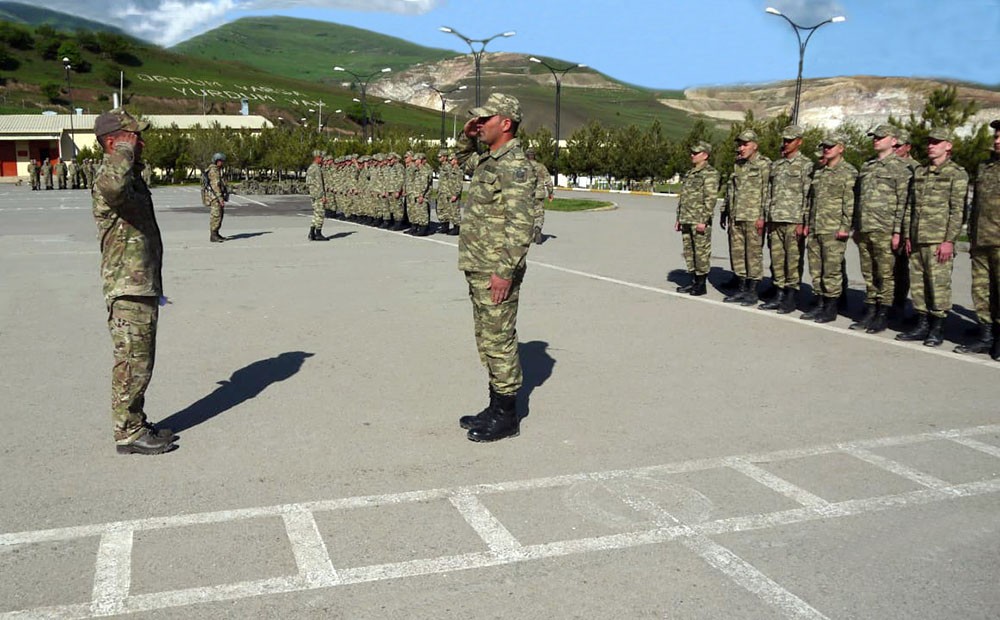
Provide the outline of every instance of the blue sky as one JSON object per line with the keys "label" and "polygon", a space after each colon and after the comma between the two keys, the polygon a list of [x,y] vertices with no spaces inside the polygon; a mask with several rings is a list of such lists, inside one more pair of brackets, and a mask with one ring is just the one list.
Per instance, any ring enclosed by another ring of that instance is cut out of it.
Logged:
{"label": "blue sky", "polygon": [[[798,56],[795,34],[785,20],[763,12],[771,4],[806,27],[838,13],[847,17],[847,22],[825,25],[809,42],[803,76],[869,75],[943,77],[1000,85],[1000,0],[620,0],[614,3],[591,0],[130,0],[131,13],[120,24],[135,34],[168,45],[218,25],[249,15],[282,15],[342,23],[402,38],[422,45],[468,52],[468,46],[456,37],[437,30],[447,24],[471,38],[483,38],[511,29],[518,35],[491,42],[487,51],[508,51],[540,55],[588,65],[617,79],[652,88],[683,88],[688,86],[761,82],[795,78]],[[59,10],[63,4],[85,17],[92,5],[103,20],[110,20],[104,0],[51,0],[46,5]]]}

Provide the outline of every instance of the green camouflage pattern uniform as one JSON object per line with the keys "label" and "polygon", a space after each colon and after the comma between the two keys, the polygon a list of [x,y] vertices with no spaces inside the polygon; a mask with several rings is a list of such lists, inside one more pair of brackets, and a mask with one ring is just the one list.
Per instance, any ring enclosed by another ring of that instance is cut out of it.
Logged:
{"label": "green camouflage pattern uniform", "polygon": [[377,202],[378,208],[377,217],[382,220],[389,220],[391,215],[391,210],[389,202],[389,157],[385,154],[379,154],[378,164],[376,168],[377,188]]}
{"label": "green camouflage pattern uniform", "polygon": [[312,209],[313,213],[312,217],[311,226],[321,232],[325,218],[326,198],[327,191],[322,166],[314,161],[307,169],[306,174],[306,183],[312,203]]}
{"label": "green camouflage pattern uniform", "polygon": [[408,208],[408,215],[411,224],[425,226],[429,225],[429,203],[428,199],[433,180],[431,167],[421,158],[416,160],[407,190],[408,194],[408,205],[412,204],[413,208]]}
{"label": "green camouflage pattern uniform", "polygon": [[927,165],[918,167],[914,173],[909,202],[909,208],[905,214],[902,228],[911,245],[910,263],[910,280],[911,298],[915,311],[919,314],[928,314],[943,319],[951,308],[951,280],[954,257],[943,263],[939,262],[936,253],[941,243],[948,242],[954,244],[961,231],[968,181],[968,173],[949,158],[942,166]]}
{"label": "green camouflage pattern uniform", "polygon": [[892,234],[901,234],[911,175],[911,171],[899,157],[891,152],[883,158],[872,158],[863,165],[859,173],[857,202],[854,220],[862,272],[866,285],[865,304],[876,304],[889,305],[893,302],[895,290],[894,264],[896,259],[892,247]]}
{"label": "green camouflage pattern uniform", "polygon": [[33,160],[29,162],[27,170],[29,178],[30,184],[32,190],[39,190],[39,168]]}
{"label": "green camouflage pattern uniform", "polygon": [[972,296],[976,313],[981,324],[988,325],[993,321],[1000,327],[1000,155],[995,153],[992,160],[979,166],[969,221],[970,254],[972,263]]}
{"label": "green camouflage pattern uniform", "polygon": [[92,190],[93,214],[97,225],[101,251],[101,273],[108,314],[108,324],[114,351],[114,365],[112,373],[112,416],[114,424],[114,438],[117,444],[129,444],[145,433],[144,395],[151,379],[154,364],[159,297],[163,294],[161,272],[163,247],[149,189],[140,176],[141,164],[134,163],[134,153],[131,147],[119,143],[114,152],[105,155]]}
{"label": "green camouflage pattern uniform", "polygon": [[221,169],[213,162],[207,167],[208,183],[208,188],[205,194],[206,206],[210,208],[210,232],[213,234],[218,234],[222,224],[224,216],[224,203],[228,196],[228,189],[222,177]]}
{"label": "green camouflage pattern uniform", "polygon": [[68,183],[70,188],[75,189],[79,187],[78,179],[77,178],[78,172],[78,168],[75,161],[69,160],[67,163],[67,171]]}
{"label": "green camouflage pattern uniform", "polygon": [[57,185],[58,189],[62,190],[67,188],[67,170],[65,161],[60,161],[57,165]]}
{"label": "green camouflage pattern uniform", "polygon": [[44,182],[44,186],[46,190],[53,189],[53,183],[52,166],[47,158],[43,163],[41,167],[41,175]]}
{"label": "green camouflage pattern uniform", "polygon": [[395,223],[400,223],[404,219],[405,211],[405,196],[404,192],[405,174],[405,165],[395,156],[387,169],[386,178],[386,187],[388,194],[388,199],[389,209]]}
{"label": "green camouflage pattern uniform", "polygon": [[850,233],[854,213],[857,170],[842,158],[834,167],[829,164],[816,170],[812,182],[808,223],[810,231],[807,243],[809,266],[814,295],[830,298],[839,298],[843,290],[843,259],[848,238],[837,239],[837,232]]}
{"label": "green camouflage pattern uniform", "polygon": [[813,167],[812,161],[797,150],[791,157],[777,159],[771,164],[769,180],[769,194],[765,220],[767,225],[771,264],[774,278],[774,285],[780,288],[798,290],[801,282],[801,261],[803,238],[796,234],[796,227],[805,225],[808,212],[807,207]]}
{"label": "green camouflage pattern uniform", "polygon": [[[533,238],[534,218],[532,214],[537,179],[516,137],[494,151],[477,155],[473,141],[465,140],[458,154],[459,161],[464,163],[464,172],[471,174],[468,202],[460,230],[458,266],[465,274],[472,303],[476,342],[481,361],[488,371],[490,384],[496,394],[515,395],[524,381],[519,357],[516,324],[520,285],[525,274],[527,253]],[[511,282],[508,298],[499,304],[493,304],[489,287],[491,273]],[[494,94],[489,99],[506,96]]]}
{"label": "green camouflage pattern uniform", "polygon": [[[683,177],[677,209],[676,222],[680,224],[682,236],[683,254],[688,272],[697,275],[706,275],[710,272],[712,223],[719,185],[719,173],[707,161],[702,165],[691,169]],[[699,234],[696,229],[697,224],[706,224],[705,231]]]}
{"label": "green camouflage pattern uniform", "polygon": [[92,188],[94,184],[95,174],[95,162],[89,159],[85,161],[84,169],[86,188]]}
{"label": "green camouflage pattern uniform", "polygon": [[459,225],[461,220],[460,205],[464,179],[462,171],[455,160],[449,160],[442,164],[440,170],[437,204],[437,216],[439,221],[453,225]]}
{"label": "green camouflage pattern uniform", "polygon": [[762,275],[762,238],[756,227],[756,221],[764,218],[768,192],[768,183],[770,171],[770,160],[758,152],[747,160],[737,159],[733,173],[728,183],[723,212],[723,219],[728,221],[731,266],[736,275],[745,279],[760,280]]}
{"label": "green camouflage pattern uniform", "polygon": [[536,160],[529,160],[531,164],[537,179],[536,196],[533,213],[535,219],[534,230],[541,231],[544,225],[545,209],[545,203],[548,198],[552,196],[553,189],[552,176],[544,165],[540,162]]}
{"label": "green camouflage pattern uniform", "polygon": [[324,196],[326,200],[324,207],[325,211],[337,212],[337,198],[335,188],[335,171],[333,158],[328,156],[323,161],[321,168],[324,185]]}

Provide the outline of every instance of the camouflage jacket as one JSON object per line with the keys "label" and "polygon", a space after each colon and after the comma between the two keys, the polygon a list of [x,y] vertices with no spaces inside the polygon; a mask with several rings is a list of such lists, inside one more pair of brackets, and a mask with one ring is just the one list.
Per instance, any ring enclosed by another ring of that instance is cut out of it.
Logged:
{"label": "camouflage jacket", "polygon": [[845,160],[841,160],[837,165],[832,167],[828,165],[815,171],[811,186],[808,224],[811,234],[834,234],[838,232],[850,232],[853,218],[855,203],[855,187],[858,171]]}
{"label": "camouflage jacket", "polygon": [[737,160],[732,175],[729,180],[723,210],[723,217],[742,222],[753,221],[764,218],[766,205],[768,198],[768,183],[770,171],[770,160],[757,152],[752,158],[745,160]]}
{"label": "camouflage jacket", "polygon": [[973,247],[991,247],[1000,246],[1000,157],[994,155],[994,159],[979,166],[969,221],[969,239]]}
{"label": "camouflage jacket", "polygon": [[45,161],[42,165],[40,171],[43,176],[47,177],[51,176],[52,172],[52,168],[49,161]]}
{"label": "camouflage jacket", "polygon": [[465,172],[471,174],[468,202],[460,231],[458,268],[464,271],[494,274],[503,279],[511,279],[526,269],[526,256],[533,238],[534,218],[531,211],[535,199],[537,179],[528,160],[524,154],[519,140],[514,138],[496,150],[480,154],[475,152],[475,142],[465,139],[458,156]]}
{"label": "camouflage jacket", "polygon": [[57,165],[57,172],[58,176],[63,177],[67,177],[67,169],[65,161],[60,161]]}
{"label": "camouflage jacket", "polygon": [[162,296],[161,270],[163,249],[160,232],[156,221],[150,191],[140,175],[142,164],[134,164],[134,153],[131,147],[118,145],[115,151],[105,155],[97,174],[92,192],[93,213],[97,226],[101,252],[101,273],[105,298],[109,306],[114,299],[124,296]]}
{"label": "camouflage jacket", "polygon": [[774,161],[771,165],[769,177],[769,194],[766,212],[766,221],[784,223],[804,224],[806,219],[809,191],[813,166],[811,160],[797,151],[789,158],[781,158]]}
{"label": "camouflage jacket", "polygon": [[228,200],[229,196],[228,188],[222,176],[221,169],[213,163],[207,167],[208,185],[208,189],[206,193],[207,203],[209,205],[214,202],[224,202]]}
{"label": "camouflage jacket", "polygon": [[687,225],[693,225],[702,223],[710,225],[713,218],[718,192],[719,182],[719,174],[711,165],[707,163],[699,168],[693,168],[684,175],[682,182],[678,204],[676,222]]}
{"label": "camouflage jacket", "polygon": [[387,187],[391,197],[394,198],[398,195],[402,196],[404,188],[406,168],[402,163],[398,161],[387,168]]}
{"label": "camouflage jacket", "polygon": [[901,233],[910,181],[912,174],[908,166],[895,154],[891,153],[882,159],[874,158],[865,162],[859,173],[857,202],[855,210],[854,229],[863,233],[882,232]]}
{"label": "camouflage jacket", "polygon": [[325,195],[326,191],[326,186],[322,166],[314,162],[308,168],[306,172],[306,183],[310,196],[314,201],[322,199]]}
{"label": "camouflage jacket", "polygon": [[326,197],[333,198],[335,185],[335,168],[331,165],[325,164],[321,166],[321,175],[323,180],[324,194]]}
{"label": "camouflage jacket", "polygon": [[415,200],[422,196],[426,200],[433,181],[432,170],[429,165],[414,166],[410,181],[407,186],[407,193],[410,198]]}
{"label": "camouflage jacket", "polygon": [[459,167],[448,164],[443,164],[439,172],[438,199],[448,201],[453,198],[461,195],[463,178]]}
{"label": "camouflage jacket", "polygon": [[955,242],[961,229],[968,183],[968,173],[949,158],[942,166],[927,165],[918,167],[915,171],[911,185],[908,208],[904,216],[903,231],[907,239],[916,244],[938,244],[944,242]]}
{"label": "camouflage jacket", "polygon": [[30,162],[27,168],[27,172],[30,177],[37,175],[38,171],[38,166],[32,162]]}
{"label": "camouflage jacket", "polygon": [[537,181],[536,194],[537,198],[544,200],[552,196],[554,186],[552,180],[552,175],[542,163],[536,160],[530,160],[536,175]]}

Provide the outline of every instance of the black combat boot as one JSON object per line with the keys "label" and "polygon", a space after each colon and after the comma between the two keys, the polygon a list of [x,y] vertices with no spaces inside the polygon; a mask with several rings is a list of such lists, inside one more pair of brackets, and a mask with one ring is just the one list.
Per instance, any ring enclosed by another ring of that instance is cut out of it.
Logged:
{"label": "black combat boot", "polygon": [[747,289],[740,301],[740,306],[753,306],[759,301],[757,287],[760,280],[749,279],[751,280],[747,280]]}
{"label": "black combat boot", "polygon": [[978,330],[978,337],[976,341],[967,345],[960,345],[954,348],[954,352],[965,354],[977,354],[990,352],[994,339],[992,323],[981,324]]}
{"label": "black combat boot", "polygon": [[1000,330],[995,330],[994,337],[994,341],[991,349],[990,350],[990,355],[992,359],[1000,361]]}
{"label": "black combat boot", "polygon": [[328,240],[328,237],[324,236],[319,228],[315,228],[313,231],[313,235],[310,240],[319,241],[324,241]]}
{"label": "black combat boot", "polygon": [[898,334],[895,339],[899,341],[921,341],[927,338],[929,330],[929,325],[927,313],[917,313],[917,322],[914,328],[910,331]]}
{"label": "black combat boot", "polygon": [[461,428],[468,430],[475,428],[481,428],[487,425],[487,422],[492,413],[496,409],[497,401],[497,396],[491,384],[489,388],[489,400],[488,404],[483,410],[476,414],[463,416],[459,420]]}
{"label": "black combat boot", "polygon": [[813,302],[814,305],[808,310],[800,316],[800,319],[814,321],[817,317],[821,315],[825,308],[825,297],[817,296]]}
{"label": "black combat boot", "polygon": [[727,296],[723,300],[724,303],[737,303],[742,301],[747,292],[748,279],[743,278],[739,278],[739,287],[737,291]]}
{"label": "black combat boot", "polygon": [[449,222],[440,222],[438,229],[438,233],[445,235],[449,234],[450,226]]}
{"label": "black combat boot", "polygon": [[930,323],[927,335],[923,342],[924,346],[935,347],[940,346],[943,341],[943,329],[946,317],[942,317],[930,316]]}
{"label": "black combat boot", "polygon": [[307,239],[311,241],[315,239],[315,227],[310,227]]}
{"label": "black combat boot", "polygon": [[867,329],[871,324],[876,314],[877,310],[876,304],[866,303],[864,306],[864,312],[861,318],[857,321],[851,324],[848,329],[852,330]]}
{"label": "black combat boot", "polygon": [[766,302],[758,306],[759,309],[766,310],[777,310],[783,305],[785,297],[790,289],[778,288],[776,295]]}
{"label": "black combat boot", "polygon": [[785,295],[781,305],[776,312],[779,314],[789,314],[793,312],[797,309],[797,289],[789,288],[785,288]]}
{"label": "black combat boot", "polygon": [[429,229],[427,225],[422,225],[414,227],[412,234],[413,236],[420,237],[428,236],[429,232]]}
{"label": "black combat boot", "polygon": [[460,233],[460,226],[459,224],[455,224],[447,234],[450,236],[458,236]]}
{"label": "black combat boot", "polygon": [[480,427],[470,429],[467,434],[469,440],[477,442],[489,442],[519,435],[519,418],[516,408],[516,394],[496,394],[496,407],[487,418],[486,424]]}
{"label": "black combat boot", "polygon": [[168,452],[177,447],[172,435],[164,436],[160,434],[147,431],[133,442],[129,444],[116,446],[117,453],[125,455],[130,454],[136,454],[153,455]]}
{"label": "black combat boot", "polygon": [[686,284],[679,286],[675,289],[677,293],[689,293],[694,288],[695,282],[695,274],[692,272],[687,272],[690,279]]}
{"label": "black combat boot", "polygon": [[707,292],[706,285],[707,279],[707,275],[695,275],[695,281],[693,286],[689,294],[692,296],[704,296]]}
{"label": "black combat boot", "polygon": [[210,242],[215,242],[220,243],[225,241],[225,238],[220,235],[217,231],[212,231],[210,235]]}
{"label": "black combat boot", "polygon": [[542,244],[544,240],[544,237],[540,228],[534,228],[533,243],[537,245]]}
{"label": "black combat boot", "polygon": [[838,315],[838,298],[825,298],[825,303],[822,307],[822,310],[816,315],[815,322],[820,323],[827,323],[835,321]]}
{"label": "black combat boot", "polygon": [[870,334],[880,333],[886,329],[888,325],[888,318],[889,308],[886,306],[881,304],[877,304],[877,309],[875,315],[865,331]]}

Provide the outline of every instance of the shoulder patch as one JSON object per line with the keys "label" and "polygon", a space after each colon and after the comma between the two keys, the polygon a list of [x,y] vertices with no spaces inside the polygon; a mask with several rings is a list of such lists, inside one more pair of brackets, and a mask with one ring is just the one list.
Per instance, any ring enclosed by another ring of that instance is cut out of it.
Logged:
{"label": "shoulder patch", "polygon": [[527,171],[523,168],[518,168],[515,172],[514,176],[516,181],[522,182],[527,180]]}

